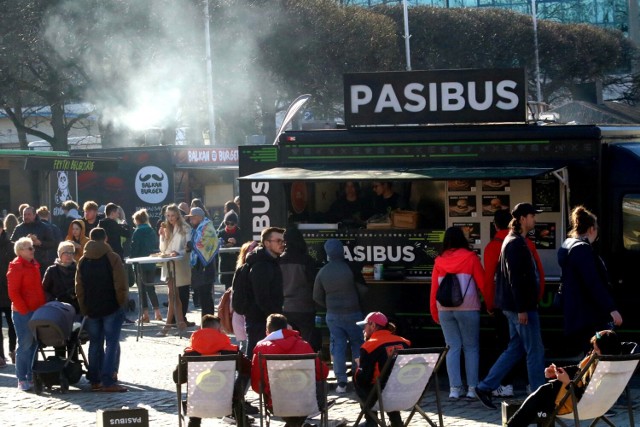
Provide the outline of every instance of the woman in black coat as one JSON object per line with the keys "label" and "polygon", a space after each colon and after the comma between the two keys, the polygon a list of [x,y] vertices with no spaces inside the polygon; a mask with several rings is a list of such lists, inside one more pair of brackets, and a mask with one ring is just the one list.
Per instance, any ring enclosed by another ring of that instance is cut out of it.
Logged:
{"label": "woman in black coat", "polygon": [[16,335],[11,314],[11,302],[8,294],[7,273],[9,264],[15,257],[13,247],[13,243],[10,242],[9,237],[4,229],[3,221],[0,221],[0,368],[6,366],[6,359],[4,349],[4,338],[2,334],[2,329],[1,318],[3,313],[7,323],[9,339],[9,355],[13,364],[15,362]]}
{"label": "woman in black coat", "polygon": [[584,345],[596,331],[612,328],[609,323],[619,327],[622,323],[622,317],[615,307],[614,301],[609,292],[609,282],[605,265],[602,260],[595,252],[592,246],[598,236],[597,217],[583,206],[578,206],[571,212],[571,222],[572,228],[558,253],[558,262],[562,269],[562,308],[564,316],[564,331],[567,338],[568,347],[576,351],[585,350]]}
{"label": "woman in black coat", "polygon": [[58,256],[53,265],[49,266],[46,271],[42,283],[45,295],[47,301],[58,301],[70,304],[75,308],[77,314],[80,313],[78,303],[75,292],[75,283],[76,265],[74,257],[75,253],[75,248],[73,243],[69,241],[64,241],[59,244],[57,251]]}

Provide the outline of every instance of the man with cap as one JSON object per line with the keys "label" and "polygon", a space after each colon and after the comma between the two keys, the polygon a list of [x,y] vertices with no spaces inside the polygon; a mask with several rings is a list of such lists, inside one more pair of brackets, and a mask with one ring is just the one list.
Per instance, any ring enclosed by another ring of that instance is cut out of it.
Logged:
{"label": "man with cap", "polygon": [[544,372],[544,347],[542,340],[537,305],[540,286],[540,274],[533,256],[526,242],[527,235],[536,225],[535,215],[539,212],[530,203],[518,203],[512,211],[512,218],[510,224],[510,231],[503,241],[496,277],[495,307],[500,308],[509,322],[510,340],[508,346],[491,368],[486,378],[480,382],[476,388],[477,397],[486,408],[497,409],[491,400],[491,392],[498,388],[502,379],[521,358],[525,355],[530,386],[533,391],[545,383]]}
{"label": "man with cap", "polygon": [[[358,367],[354,374],[354,383],[356,392],[363,405],[372,390],[379,375],[389,356],[396,350],[409,348],[412,343],[404,338],[394,334],[396,328],[394,324],[388,321],[387,317],[382,312],[370,312],[363,321],[358,321],[357,325],[364,329],[363,333],[365,341],[361,347]],[[399,412],[387,412],[391,427],[402,427],[403,423]],[[365,414],[366,427],[373,427],[378,425],[371,416]]]}
{"label": "man with cap", "polygon": [[345,261],[343,244],[338,239],[328,239],[325,243],[324,248],[329,261],[316,275],[313,291],[313,300],[322,307],[326,307],[326,321],[330,334],[330,349],[333,359],[333,369],[338,383],[336,393],[346,393],[348,380],[346,365],[347,346],[350,344],[354,367],[363,341],[362,332],[356,324],[362,317],[359,298],[352,269]]}
{"label": "man with cap", "polygon": [[215,264],[214,260],[219,248],[219,239],[215,228],[210,220],[206,217],[203,209],[198,207],[190,208],[190,214],[186,216],[192,226],[191,235],[191,249],[190,253],[191,275],[191,287],[199,292],[202,316],[209,314],[213,315],[215,310],[212,293],[213,285],[215,281]]}

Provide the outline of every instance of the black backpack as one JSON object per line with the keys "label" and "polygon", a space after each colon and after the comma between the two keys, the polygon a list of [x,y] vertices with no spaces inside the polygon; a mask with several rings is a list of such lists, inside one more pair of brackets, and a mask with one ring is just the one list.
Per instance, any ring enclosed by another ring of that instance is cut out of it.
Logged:
{"label": "black backpack", "polygon": [[446,273],[438,287],[436,295],[436,300],[444,307],[456,307],[462,304],[469,288],[470,280],[464,294],[462,294],[460,281],[455,273]]}
{"label": "black backpack", "polygon": [[233,311],[241,315],[246,315],[251,306],[252,299],[252,286],[249,274],[251,270],[251,266],[247,263],[245,263],[235,271],[232,282],[233,295],[232,300],[232,305]]}

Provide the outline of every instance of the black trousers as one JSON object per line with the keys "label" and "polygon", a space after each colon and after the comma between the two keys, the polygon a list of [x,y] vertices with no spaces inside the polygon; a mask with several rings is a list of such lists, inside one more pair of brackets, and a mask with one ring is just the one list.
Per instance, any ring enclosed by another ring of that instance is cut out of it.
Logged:
{"label": "black trousers", "polygon": [[320,350],[322,345],[322,339],[320,331],[315,326],[315,313],[299,312],[286,312],[282,313],[287,317],[288,322],[292,327],[295,330],[299,331],[303,339],[309,343],[316,352]]}
{"label": "black trousers", "polygon": [[214,281],[215,283],[215,266],[213,262],[206,267],[202,267],[200,263],[193,267],[192,268],[191,285],[194,291],[198,292],[201,309],[201,315],[203,316],[207,314],[215,314],[215,309],[212,292]]}
{"label": "black trousers", "polygon": [[555,400],[559,390],[563,387],[563,383],[557,380],[553,380],[541,386],[530,395],[512,417],[507,421],[507,426],[512,427],[524,427],[536,422],[537,418],[549,418],[555,407]]}

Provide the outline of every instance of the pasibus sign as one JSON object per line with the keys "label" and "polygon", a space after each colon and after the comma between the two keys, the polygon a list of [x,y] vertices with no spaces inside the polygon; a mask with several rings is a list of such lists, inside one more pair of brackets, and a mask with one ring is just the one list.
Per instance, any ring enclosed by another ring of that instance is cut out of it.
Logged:
{"label": "pasibus sign", "polygon": [[473,70],[443,70],[406,72],[350,73],[344,75],[345,122],[348,127],[382,125],[524,122],[527,116],[526,77],[524,69],[503,69]]}
{"label": "pasibus sign", "polygon": [[194,166],[217,165],[233,165],[238,166],[238,148],[193,148],[185,149],[173,149],[174,164],[177,166]]}

